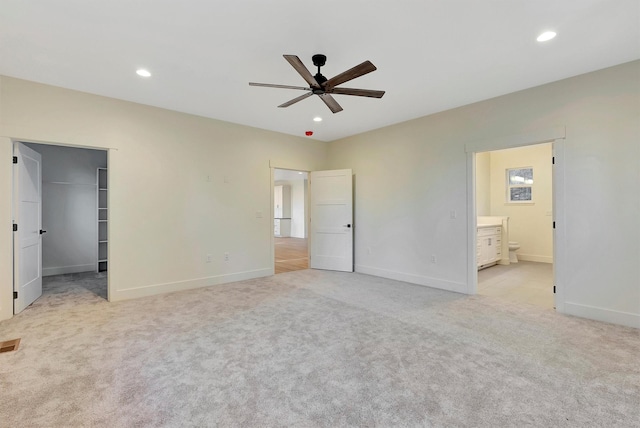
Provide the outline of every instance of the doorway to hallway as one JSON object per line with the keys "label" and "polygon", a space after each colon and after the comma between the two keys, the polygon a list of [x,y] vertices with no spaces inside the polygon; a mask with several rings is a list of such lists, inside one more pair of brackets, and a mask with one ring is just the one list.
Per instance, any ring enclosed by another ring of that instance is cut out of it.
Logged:
{"label": "doorway to hallway", "polygon": [[304,171],[299,171],[280,169],[274,169],[274,202],[274,274],[309,268],[308,233],[308,173]]}

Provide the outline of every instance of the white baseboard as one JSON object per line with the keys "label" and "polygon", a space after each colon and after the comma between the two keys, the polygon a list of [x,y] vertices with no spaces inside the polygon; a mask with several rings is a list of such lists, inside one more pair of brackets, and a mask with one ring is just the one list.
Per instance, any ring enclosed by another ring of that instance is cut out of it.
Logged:
{"label": "white baseboard", "polygon": [[96,264],[85,264],[81,265],[66,266],[56,267],[50,267],[42,268],[42,276],[50,276],[55,275],[75,273],[95,271],[96,269]]}
{"label": "white baseboard", "polygon": [[535,262],[546,263],[553,263],[553,257],[551,256],[533,255],[516,253],[518,260]]}
{"label": "white baseboard", "polygon": [[563,313],[580,317],[616,324],[636,328],[640,328],[640,314],[636,314],[624,312],[574,303],[566,302],[565,301]]}
{"label": "white baseboard", "polygon": [[430,287],[459,293],[468,294],[468,288],[466,284],[419,275],[393,271],[362,265],[355,265],[355,272],[391,279]]}
{"label": "white baseboard", "polygon": [[170,292],[181,291],[246,280],[273,275],[273,268],[266,268],[257,270],[207,277],[168,283],[156,284],[133,288],[110,291],[109,298],[110,301],[120,301],[161,294]]}

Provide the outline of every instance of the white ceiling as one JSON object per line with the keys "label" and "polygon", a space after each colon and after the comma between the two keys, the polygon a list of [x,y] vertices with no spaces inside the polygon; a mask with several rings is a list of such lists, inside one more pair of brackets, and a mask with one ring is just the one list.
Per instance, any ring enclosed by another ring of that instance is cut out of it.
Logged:
{"label": "white ceiling", "polygon": [[[640,2],[636,0],[324,0],[255,0],[233,1],[189,0],[0,0],[0,74],[300,136],[308,130],[314,131],[313,139],[328,141],[640,58]],[[308,98],[285,109],[276,106],[303,93],[296,90],[250,87],[248,81],[304,86],[305,82],[281,55],[296,54],[315,75],[310,56],[319,52],[329,57],[321,72],[329,78],[367,59],[375,64],[379,70],[349,82],[346,87],[387,90],[382,99],[335,95],[345,111],[333,115],[317,96]],[[536,42],[537,35],[550,28],[558,33],[556,39],[543,44]],[[154,74],[145,80],[134,73],[141,66]],[[319,124],[311,120],[317,114],[325,119]]]}

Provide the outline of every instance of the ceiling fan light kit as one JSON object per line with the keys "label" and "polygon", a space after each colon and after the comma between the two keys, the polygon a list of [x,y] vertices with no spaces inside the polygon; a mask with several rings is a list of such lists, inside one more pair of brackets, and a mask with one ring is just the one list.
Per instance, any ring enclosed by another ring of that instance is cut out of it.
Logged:
{"label": "ceiling fan light kit", "polygon": [[310,86],[304,87],[284,85],[249,82],[249,86],[257,86],[301,90],[308,92],[278,106],[278,107],[285,108],[313,95],[318,95],[321,99],[334,114],[344,110],[333,97],[332,94],[360,96],[375,98],[381,98],[386,91],[338,87],[339,85],[376,70],[376,68],[370,61],[366,61],[352,68],[329,79],[321,74],[320,68],[326,64],[327,57],[322,54],[317,54],[312,56],[313,65],[317,67],[317,72],[314,77],[307,68],[297,56],[293,55],[282,55]]}

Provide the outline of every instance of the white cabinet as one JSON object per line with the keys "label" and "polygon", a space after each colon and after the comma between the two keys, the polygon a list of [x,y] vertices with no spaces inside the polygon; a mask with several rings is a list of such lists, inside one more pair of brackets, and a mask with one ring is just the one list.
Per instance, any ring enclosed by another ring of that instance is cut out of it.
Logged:
{"label": "white cabinet", "polygon": [[495,264],[502,258],[502,228],[498,226],[491,226],[487,227],[479,227],[477,230],[477,246],[476,250],[477,260],[477,268],[483,268]]}
{"label": "white cabinet", "polygon": [[98,225],[97,248],[97,260],[96,271],[98,272],[107,271],[108,237],[108,229],[107,188],[107,168],[97,168],[97,219]]}

